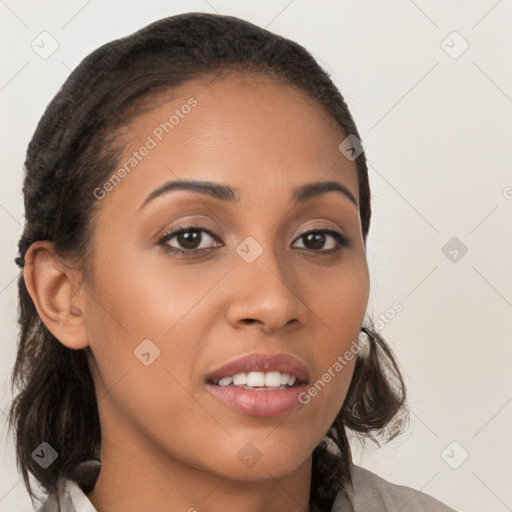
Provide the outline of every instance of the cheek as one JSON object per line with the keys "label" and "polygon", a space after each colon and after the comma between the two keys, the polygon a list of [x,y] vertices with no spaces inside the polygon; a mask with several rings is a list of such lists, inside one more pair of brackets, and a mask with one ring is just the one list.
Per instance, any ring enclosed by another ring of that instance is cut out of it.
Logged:
{"label": "cheek", "polygon": [[[106,388],[100,394],[98,400],[99,411],[110,443],[130,446],[133,442],[150,453],[174,457],[195,464],[207,455],[211,455],[207,448],[205,456],[192,447],[198,447],[198,440],[204,438],[205,426],[209,426],[210,436],[217,435],[220,440],[224,437],[221,430],[198,400],[192,399],[186,372],[180,372],[179,365],[170,364],[164,349],[160,355],[150,366],[146,366],[134,358],[115,377],[107,364],[101,368],[102,376],[105,380]],[[212,447],[212,454],[216,450]]]}
{"label": "cheek", "polygon": [[329,269],[315,275],[308,286],[309,304],[318,320],[323,326],[326,333],[330,335],[334,343],[329,345],[339,350],[344,349],[348,339],[358,335],[367,309],[370,287],[368,267],[363,253],[362,255],[356,254],[345,261],[337,268]]}
{"label": "cheek", "polygon": [[106,309],[110,318],[106,320],[113,324],[114,330],[129,332],[133,339],[160,338],[172,335],[175,326],[190,313],[202,307],[201,301],[221,280],[230,267],[227,263],[211,262],[207,266],[192,263],[180,262],[177,258],[157,256],[158,247],[151,250],[156,254],[150,258],[142,256],[138,257],[135,248],[127,248],[127,254],[134,254],[132,258],[122,258],[122,264],[113,264],[107,261],[99,270],[98,281],[100,283],[99,298],[102,304],[107,305]]}
{"label": "cheek", "polygon": [[164,447],[167,452],[180,451],[170,440],[169,432],[179,433],[180,445],[187,446],[185,439],[190,438],[190,443],[196,443],[202,432],[200,426],[212,420],[199,403],[191,398],[190,372],[201,349],[200,344],[204,336],[199,319],[205,314],[200,300],[218,280],[211,278],[191,279],[192,272],[178,272],[154,265],[140,265],[125,260],[121,265],[105,264],[95,277],[96,285],[87,310],[87,328],[96,365],[95,380],[98,386],[98,404],[101,418],[107,418],[113,429],[127,430],[119,439],[142,438],[169,445]]}
{"label": "cheek", "polygon": [[[213,289],[230,267],[209,267],[208,273],[201,274],[198,266],[191,265],[185,270],[176,265],[172,269],[169,262],[150,264],[124,258],[121,264],[114,264],[106,259],[95,276],[95,288],[90,294],[86,327],[90,338],[90,343],[99,372],[99,385],[103,387],[102,394],[109,394],[110,400],[116,400],[118,407],[133,417],[151,418],[155,416],[155,411],[182,410],[183,414],[162,419],[169,423],[181,416],[182,422],[188,417],[187,408],[194,404],[184,389],[190,389],[192,384],[190,375],[210,326],[209,321],[218,317],[218,305],[201,299]],[[217,310],[217,317],[211,316]]]}
{"label": "cheek", "polygon": [[318,364],[308,392],[304,399],[315,411],[317,427],[326,431],[331,425],[342,406],[351,381],[356,361],[358,338],[367,308],[370,284],[367,264],[365,259],[354,259],[337,273],[326,274],[324,281],[317,279],[309,289],[309,304],[314,313],[312,317],[317,327],[316,335],[318,351],[316,351]]}

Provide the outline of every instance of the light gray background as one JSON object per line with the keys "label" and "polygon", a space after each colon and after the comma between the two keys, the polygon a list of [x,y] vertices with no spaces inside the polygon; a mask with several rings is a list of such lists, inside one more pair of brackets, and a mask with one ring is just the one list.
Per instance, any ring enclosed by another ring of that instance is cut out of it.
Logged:
{"label": "light gray background", "polygon": [[[383,319],[383,333],[398,355],[408,385],[412,424],[404,436],[377,450],[369,443],[367,452],[356,451],[356,461],[389,480],[425,491],[462,512],[503,512],[512,510],[512,390],[510,373],[512,318],[512,180],[510,148],[512,142],[511,1],[500,0],[456,2],[410,1],[190,1],[30,1],[0,0],[0,36],[3,60],[0,70],[1,139],[0,222],[1,227],[0,320],[2,328],[1,407],[6,412],[11,398],[9,380],[16,350],[16,246],[23,224],[21,184],[24,153],[43,110],[73,69],[85,56],[105,42],[126,35],[159,18],[187,11],[217,12],[239,16],[299,42],[309,50],[331,74],[347,100],[366,146],[373,197],[373,214],[368,253],[372,284],[369,314]],[[2,420],[3,445],[0,474],[0,511],[25,511],[33,510],[15,467],[13,447]],[[56,51],[44,60],[30,46],[45,30],[59,43]],[[452,237],[458,237],[456,253],[441,250]],[[404,309],[392,318],[391,305],[398,300]],[[470,46],[456,59],[465,42]],[[462,257],[460,242],[469,249]]]}

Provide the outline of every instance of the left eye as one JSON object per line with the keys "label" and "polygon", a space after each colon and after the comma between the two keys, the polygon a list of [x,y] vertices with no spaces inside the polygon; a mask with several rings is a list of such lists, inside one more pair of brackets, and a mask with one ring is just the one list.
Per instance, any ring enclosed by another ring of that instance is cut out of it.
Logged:
{"label": "left eye", "polygon": [[[345,241],[345,237],[339,233],[335,231],[329,230],[318,230],[316,231],[310,231],[303,234],[299,236],[297,240],[306,240],[307,243],[313,245],[313,247],[304,247],[307,249],[325,249],[319,252],[325,252],[329,253],[335,251],[338,245],[342,246],[346,245]],[[326,237],[330,237],[333,241],[330,247],[325,248],[324,246],[326,239]]]}

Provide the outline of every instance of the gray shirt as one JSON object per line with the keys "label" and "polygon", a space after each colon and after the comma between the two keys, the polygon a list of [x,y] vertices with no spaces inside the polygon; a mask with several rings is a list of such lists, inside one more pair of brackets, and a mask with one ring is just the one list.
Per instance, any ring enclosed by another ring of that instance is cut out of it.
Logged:
{"label": "gray shirt", "polygon": [[[434,498],[424,493],[405,486],[394,484],[359,466],[351,464],[350,468],[352,483],[347,485],[337,494],[332,509],[324,512],[457,512]],[[98,512],[86,495],[93,488],[101,466],[100,462],[96,460],[90,460],[80,464],[73,473],[73,478],[59,478],[57,485],[57,491],[49,495],[45,503],[37,512]]]}

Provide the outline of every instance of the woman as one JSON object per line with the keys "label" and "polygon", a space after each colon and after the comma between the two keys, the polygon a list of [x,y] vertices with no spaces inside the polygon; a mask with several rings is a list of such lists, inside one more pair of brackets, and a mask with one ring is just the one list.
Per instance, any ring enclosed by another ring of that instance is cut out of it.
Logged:
{"label": "woman", "polygon": [[348,435],[392,438],[399,434],[406,420],[404,383],[393,355],[368,318],[362,328],[369,295],[366,243],[371,213],[367,167],[357,128],[339,91],[309,53],[297,44],[237,18],[190,12],[158,21],[129,36],[102,46],[84,59],[49,105],[28,147],[24,185],[26,223],[19,244],[20,343],[12,380],[20,390],[11,407],[10,420],[15,429],[18,462],[31,498],[36,498],[29,481],[30,472],[49,495],[39,510],[72,512],[149,510],[342,511],[446,511],[453,510],[426,494],[391,483],[352,463]]}

